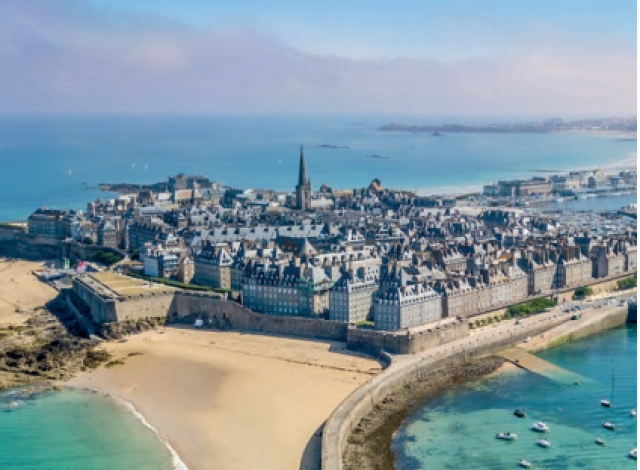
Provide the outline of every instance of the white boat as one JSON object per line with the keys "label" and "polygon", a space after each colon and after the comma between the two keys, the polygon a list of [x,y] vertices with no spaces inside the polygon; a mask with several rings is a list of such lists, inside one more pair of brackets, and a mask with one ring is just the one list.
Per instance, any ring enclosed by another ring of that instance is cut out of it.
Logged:
{"label": "white boat", "polygon": [[546,432],[550,431],[550,428],[546,423],[542,422],[538,422],[531,426],[531,430],[538,432]]}
{"label": "white boat", "polygon": [[637,448],[635,448],[630,451],[629,450],[628,456],[633,459],[636,460],[637,460]]}
{"label": "white boat", "polygon": [[606,446],[606,444],[605,440],[601,438],[598,438],[595,440],[596,444],[597,444],[601,446]]}
{"label": "white boat", "polygon": [[610,430],[615,430],[615,425],[613,423],[609,422],[604,422],[603,424],[602,422],[602,427],[603,427]]}
{"label": "white boat", "polygon": [[523,468],[531,468],[531,463],[523,459],[521,459],[520,461],[519,459],[518,465]]}
{"label": "white boat", "polygon": [[546,439],[540,439],[537,441],[537,445],[541,447],[546,448],[551,447],[551,442]]}
{"label": "white boat", "polygon": [[517,439],[518,435],[514,433],[506,432],[501,432],[503,433],[498,433],[496,436],[497,439],[504,440],[512,441]]}
{"label": "white boat", "polygon": [[607,399],[602,399],[600,402],[601,405],[605,407],[611,407],[611,401]]}
{"label": "white boat", "polygon": [[636,409],[632,409],[630,413],[631,417],[635,417],[634,418],[637,416],[637,412]]}

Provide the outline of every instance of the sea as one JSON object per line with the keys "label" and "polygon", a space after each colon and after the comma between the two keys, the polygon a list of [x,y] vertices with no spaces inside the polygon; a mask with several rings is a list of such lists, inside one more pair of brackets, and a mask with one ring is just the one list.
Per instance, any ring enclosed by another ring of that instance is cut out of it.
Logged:
{"label": "sea", "polygon": [[0,469],[13,470],[179,470],[186,469],[152,429],[129,407],[109,397],[89,392],[71,390],[30,394],[16,389],[0,393]]}
{"label": "sea", "polygon": [[[538,353],[541,358],[585,378],[576,385],[561,384],[523,370],[496,375],[454,388],[427,403],[409,417],[396,433],[393,444],[398,470],[500,470],[517,469],[520,458],[529,461],[533,469],[550,470],[599,469],[615,470],[636,468],[636,462],[628,457],[628,452],[637,446],[637,421],[629,413],[637,407],[637,330],[635,324],[609,330]],[[542,436],[528,428],[537,421],[544,421],[552,430],[545,436],[553,445],[549,448],[538,447],[535,442]],[[518,441],[511,442],[494,439],[497,432],[518,433]],[[613,408],[608,409],[599,405],[602,398],[612,399]],[[529,414],[524,420],[514,416],[513,411],[519,408]],[[606,420],[617,426],[615,431],[606,430],[601,425]],[[598,446],[595,441],[599,436],[606,440],[606,447]]]}
{"label": "sea", "polygon": [[127,182],[137,184],[159,182],[176,173],[201,174],[228,186],[291,191],[297,182],[300,146],[303,146],[313,189],[325,184],[335,188],[348,189],[365,186],[378,177],[385,187],[411,189],[426,194],[480,189],[482,185],[499,180],[540,175],[541,171],[591,168],[623,164],[635,165],[636,143],[616,136],[576,134],[450,134],[440,137],[419,133],[379,131],[379,127],[390,122],[431,124],[439,121],[398,116],[248,116],[244,115],[150,116],[5,116],[0,117],[0,221],[24,220],[35,208],[83,209],[89,200],[114,196],[98,189],[97,184]]}
{"label": "sea", "polygon": [[[377,131],[379,127],[392,121],[430,124],[434,121],[394,117],[295,116],[0,116],[0,222],[25,220],[35,208],[83,209],[89,200],[114,196],[97,188],[99,183],[155,183],[177,173],[202,174],[222,184],[241,188],[267,188],[284,191],[293,190],[297,180],[300,146],[304,146],[308,170],[314,189],[325,183],[334,188],[362,188],[378,177],[385,187],[406,188],[428,193],[473,190],[496,180],[533,176],[547,170],[558,171],[625,164],[635,159],[635,143],[612,137],[578,134],[453,134],[440,137],[423,134]],[[605,455],[611,459],[610,469],[631,467],[623,456],[635,443],[635,423],[627,418],[628,408],[635,406],[635,330],[617,330],[553,350],[547,359],[560,362],[571,357],[569,368],[602,381],[602,387],[565,389],[531,375],[506,376],[447,394],[407,421],[396,441],[401,469],[474,468],[512,468],[515,458],[529,458],[542,468],[563,469],[581,462],[592,462]],[[66,390],[25,396],[20,390],[0,393],[0,469],[21,470],[168,470],[183,465],[150,427],[129,408],[112,399],[97,394]],[[513,444],[496,443],[491,437],[498,431],[507,429],[527,434],[523,423],[512,421],[509,410],[517,405],[526,407],[534,417],[551,422],[556,449],[537,450],[529,438]],[[603,450],[590,445],[606,412],[593,405],[605,391],[609,356],[616,356],[616,400],[621,405],[610,412],[622,426],[620,431],[607,436],[612,443]]]}

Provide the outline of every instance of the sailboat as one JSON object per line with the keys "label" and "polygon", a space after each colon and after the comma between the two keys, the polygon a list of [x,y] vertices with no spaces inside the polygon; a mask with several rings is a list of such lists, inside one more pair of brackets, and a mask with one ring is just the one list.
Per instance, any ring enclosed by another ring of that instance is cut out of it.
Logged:
{"label": "sailboat", "polygon": [[602,399],[599,403],[604,407],[611,408],[612,406],[612,402],[614,390],[614,362],[612,359],[611,376],[611,400],[609,399]]}

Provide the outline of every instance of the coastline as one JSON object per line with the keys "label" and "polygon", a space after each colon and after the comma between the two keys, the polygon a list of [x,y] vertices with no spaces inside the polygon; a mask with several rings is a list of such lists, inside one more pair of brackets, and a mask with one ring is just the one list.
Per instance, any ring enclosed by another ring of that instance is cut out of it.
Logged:
{"label": "coastline", "polygon": [[270,337],[248,334],[168,328],[164,331],[148,332],[128,338],[126,342],[109,343],[105,348],[124,364],[79,375],[66,384],[70,388],[90,390],[118,400],[156,432],[159,439],[175,452],[174,468],[191,470],[253,468],[276,470],[319,469],[319,429],[328,415],[347,395],[381,369],[376,361],[344,351],[339,343]]}
{"label": "coastline", "polygon": [[[395,389],[372,408],[348,434],[346,448],[342,457],[342,470],[397,470],[392,445],[395,434],[405,419],[415,410],[421,407],[440,394],[449,386],[500,374],[517,372],[521,368],[500,357],[490,355],[458,366],[439,369],[429,376],[429,381],[415,380],[406,383],[403,387]],[[531,352],[535,352],[560,345],[578,338],[585,337],[626,323],[626,312],[621,309],[614,309],[603,314],[599,311],[588,312],[582,320],[565,322],[533,337],[530,342],[516,346]]]}
{"label": "coastline", "polygon": [[343,461],[343,470],[395,470],[395,455],[391,446],[395,434],[404,420],[416,410],[452,386],[491,375],[499,371],[512,370],[506,363],[505,359],[495,356],[488,356],[466,364],[437,370],[426,380],[413,381],[387,395],[352,431],[348,439]]}
{"label": "coastline", "polygon": [[150,429],[161,443],[168,451],[171,456],[172,470],[189,470],[186,464],[181,459],[177,452],[171,445],[167,439],[152,425],[147,420],[142,413],[138,411],[134,405],[121,397],[97,389],[93,389],[85,387],[79,387],[71,385],[66,385],[65,389],[97,394],[106,397],[114,401],[128,412],[130,413],[147,428]]}

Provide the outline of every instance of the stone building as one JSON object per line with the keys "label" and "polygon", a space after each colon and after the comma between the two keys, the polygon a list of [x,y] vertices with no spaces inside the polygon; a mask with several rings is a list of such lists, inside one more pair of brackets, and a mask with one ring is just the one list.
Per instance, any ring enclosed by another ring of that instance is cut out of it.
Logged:
{"label": "stone building", "polygon": [[363,277],[359,277],[351,275],[345,275],[336,282],[330,291],[329,296],[329,319],[336,321],[354,324],[368,320],[372,317],[373,297],[378,288],[377,280],[374,276],[370,275]]}
{"label": "stone building", "polygon": [[194,256],[194,263],[195,273],[193,278],[193,282],[200,285],[212,286],[216,288],[231,289],[231,267],[235,261],[226,246],[218,246],[208,243]]}
{"label": "stone building", "polygon": [[395,330],[415,327],[440,320],[443,316],[442,305],[442,298],[428,283],[426,282],[410,285],[393,287],[380,292],[376,295],[373,308],[375,328],[379,330]]}
{"label": "stone building", "polygon": [[47,209],[39,208],[28,217],[28,233],[31,235],[35,235],[47,237],[64,238],[71,237],[71,229],[65,223],[65,217],[66,213],[63,211],[51,209]]}
{"label": "stone building", "polygon": [[279,265],[255,264],[245,272],[242,289],[243,303],[246,307],[257,312],[275,315],[315,317],[328,315],[329,307],[329,291],[332,286],[332,282],[322,270],[305,261],[301,263],[298,257],[294,262],[287,266]]}
{"label": "stone building", "polygon": [[98,226],[97,235],[97,244],[103,246],[114,248],[118,248],[118,233],[116,229],[113,224],[109,221],[104,221]]}

